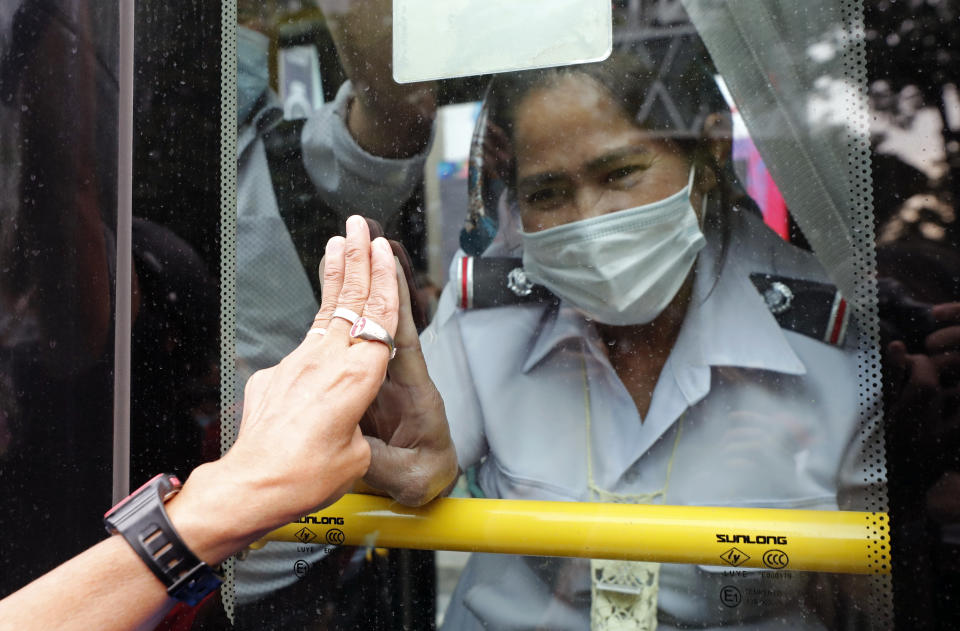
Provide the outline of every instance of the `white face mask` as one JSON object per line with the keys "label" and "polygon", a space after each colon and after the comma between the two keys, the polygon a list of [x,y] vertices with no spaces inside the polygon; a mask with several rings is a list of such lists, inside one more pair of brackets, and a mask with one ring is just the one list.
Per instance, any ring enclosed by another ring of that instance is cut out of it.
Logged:
{"label": "white face mask", "polygon": [[687,185],[676,193],[660,201],[531,233],[522,232],[524,269],[531,280],[543,285],[593,320],[610,325],[632,325],[649,323],[659,316],[680,289],[705,241],[690,199],[694,172],[692,168]]}

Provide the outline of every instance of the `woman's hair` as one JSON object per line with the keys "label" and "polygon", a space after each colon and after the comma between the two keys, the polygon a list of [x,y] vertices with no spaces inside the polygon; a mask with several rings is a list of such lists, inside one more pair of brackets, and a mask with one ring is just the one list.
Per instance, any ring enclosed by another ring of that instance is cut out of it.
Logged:
{"label": "woman's hair", "polygon": [[[728,109],[710,70],[712,66],[701,45],[702,58],[689,59],[682,68],[668,74],[642,60],[639,56],[622,52],[616,53],[603,62],[534,70],[499,75],[492,81],[486,98],[488,121],[502,129],[512,142],[517,108],[528,94],[537,89],[558,86],[571,77],[585,77],[606,91],[627,117],[641,128],[670,140],[692,161],[714,167],[712,156],[701,134],[706,117],[713,113],[728,114]],[[510,165],[502,165],[501,174],[512,191],[515,178],[515,158]],[[667,93],[674,112],[668,109],[663,101],[648,103],[648,97],[655,90],[662,94]],[[677,128],[684,122],[689,123],[694,129]]]}

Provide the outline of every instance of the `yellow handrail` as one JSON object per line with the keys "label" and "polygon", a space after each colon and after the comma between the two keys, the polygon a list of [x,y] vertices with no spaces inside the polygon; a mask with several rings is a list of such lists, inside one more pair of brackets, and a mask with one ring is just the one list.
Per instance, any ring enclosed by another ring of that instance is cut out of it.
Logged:
{"label": "yellow handrail", "polygon": [[749,508],[648,505],[443,498],[421,508],[408,508],[384,497],[348,494],[331,506],[268,534],[263,541],[281,541],[403,548],[453,550],[533,555],[621,559],[720,566],[864,574],[887,574],[890,570],[887,514],[882,513]]}

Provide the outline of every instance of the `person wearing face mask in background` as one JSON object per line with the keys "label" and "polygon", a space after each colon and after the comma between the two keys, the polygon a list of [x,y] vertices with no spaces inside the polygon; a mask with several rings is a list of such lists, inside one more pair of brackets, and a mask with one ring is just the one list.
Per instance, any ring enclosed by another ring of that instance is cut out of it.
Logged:
{"label": "person wearing face mask in background", "polygon": [[[814,256],[782,240],[764,225],[755,204],[740,189],[730,165],[729,115],[703,45],[692,35],[665,73],[622,51],[601,63],[496,76],[488,92],[475,139],[474,156],[505,155],[496,169],[506,188],[495,207],[472,203],[463,244],[476,256],[457,255],[435,319],[420,338],[425,367],[407,380],[423,395],[399,414],[447,419],[461,470],[478,466],[477,482],[487,497],[538,500],[864,510],[878,480],[869,478],[857,381],[857,331],[845,303]],[[715,565],[703,566],[473,554],[461,578],[443,622],[445,630],[530,629],[830,628],[855,622],[856,613],[843,605],[848,591],[820,576],[783,570],[775,577],[718,557]],[[733,608],[718,597],[726,585],[746,596]],[[496,227],[492,243],[469,231]],[[490,197],[474,187],[470,202]],[[367,477],[375,486],[380,475],[374,467]],[[669,107],[653,100],[670,95]]]}

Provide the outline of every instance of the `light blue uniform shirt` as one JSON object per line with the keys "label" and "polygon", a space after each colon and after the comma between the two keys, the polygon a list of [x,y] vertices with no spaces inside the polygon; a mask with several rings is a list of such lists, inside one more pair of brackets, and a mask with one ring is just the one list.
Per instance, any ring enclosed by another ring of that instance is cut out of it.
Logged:
{"label": "light blue uniform shirt", "polygon": [[[612,367],[596,329],[571,307],[516,306],[466,311],[456,308],[452,287],[445,289],[435,321],[421,336],[429,371],[443,397],[461,468],[479,465],[478,482],[487,497],[589,502],[586,446],[592,444],[594,484],[607,491],[632,496],[664,489],[671,455],[674,461],[664,504],[822,509],[863,508],[871,489],[862,444],[855,331],[840,348],[781,328],[748,277],[755,271],[828,283],[827,278],[812,256],[783,242],[750,212],[733,210],[727,258],[718,272],[720,234],[707,228],[707,245],[698,258],[692,299],[678,337],[657,382],[647,416],[641,420],[633,400]],[[465,570],[445,618],[445,629],[588,629],[590,608],[589,561],[474,554]],[[812,575],[793,572],[781,578],[750,570],[735,574],[717,558],[717,566],[662,565],[659,584],[659,628],[713,628],[735,623],[751,629],[823,629],[801,600]],[[726,607],[718,597],[723,586],[733,584],[746,596],[737,608]],[[587,437],[585,372],[589,387],[591,435]]]}

